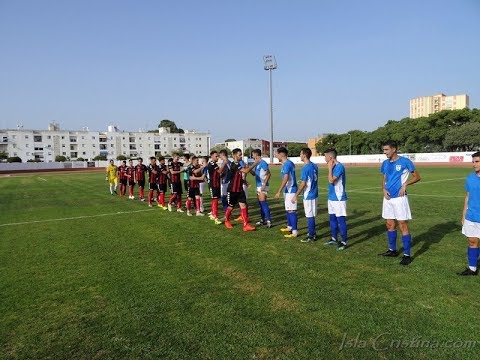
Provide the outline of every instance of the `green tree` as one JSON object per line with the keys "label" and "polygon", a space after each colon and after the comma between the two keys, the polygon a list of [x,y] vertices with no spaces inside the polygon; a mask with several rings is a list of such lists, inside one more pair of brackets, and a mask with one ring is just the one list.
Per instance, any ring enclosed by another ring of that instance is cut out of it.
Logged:
{"label": "green tree", "polygon": [[126,156],[124,155],[118,155],[116,158],[116,160],[127,160]]}
{"label": "green tree", "polygon": [[82,162],[86,161],[84,158],[80,157],[75,160],[77,161],[81,161]]}
{"label": "green tree", "polygon": [[103,155],[98,155],[93,158],[94,161],[98,161],[107,160],[107,156]]}
{"label": "green tree", "polygon": [[231,142],[236,141],[236,139],[230,138],[223,141],[226,142]]}
{"label": "green tree", "polygon": [[248,147],[248,148],[244,150],[243,155],[243,156],[250,157],[252,153],[252,151],[255,150],[251,147]]}
{"label": "green tree", "polygon": [[469,122],[471,123],[466,123],[460,126],[452,127],[448,132],[445,137],[444,144],[447,150],[454,151],[472,151],[480,149],[480,122]]}
{"label": "green tree", "polygon": [[305,143],[289,143],[287,144],[288,156],[295,157],[301,156],[300,155],[301,149],[307,147],[307,144]]}
{"label": "green tree", "polygon": [[174,121],[168,120],[169,119],[164,119],[162,120],[161,120],[158,127],[160,128],[161,127],[169,128],[170,129],[170,133],[184,133],[184,130],[180,128],[178,128]]}
{"label": "green tree", "polygon": [[55,158],[55,162],[63,162],[67,161],[67,158],[65,156],[61,155],[57,155]]}
{"label": "green tree", "polygon": [[227,155],[229,156],[233,153],[232,152],[230,149],[223,147],[219,145],[213,147],[209,150],[211,151],[215,151],[214,150],[218,152],[221,150],[225,150],[227,151]]}
{"label": "green tree", "polygon": [[6,160],[8,157],[8,153],[5,151],[0,151],[0,160]]}
{"label": "green tree", "polygon": [[21,163],[22,161],[22,159],[21,158],[17,156],[12,156],[14,157],[8,157],[7,159],[7,163]]}

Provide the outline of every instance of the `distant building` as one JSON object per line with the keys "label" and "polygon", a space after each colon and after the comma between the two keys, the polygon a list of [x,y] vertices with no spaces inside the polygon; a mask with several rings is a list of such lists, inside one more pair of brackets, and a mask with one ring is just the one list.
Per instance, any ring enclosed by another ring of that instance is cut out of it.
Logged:
{"label": "distant building", "polygon": [[72,160],[82,158],[90,160],[99,155],[103,155],[110,159],[114,159],[121,154],[129,158],[168,155],[175,151],[182,150],[182,152],[197,155],[205,155],[209,153],[211,137],[209,132],[198,132],[194,130],[187,130],[183,133],[170,133],[169,128],[159,128],[157,132],[133,132],[119,131],[116,126],[108,125],[108,132],[89,131],[88,127],[77,131],[61,130],[59,125],[51,122],[47,130],[27,130],[22,128],[14,129],[0,129],[0,151],[6,151],[9,156],[19,156],[23,162],[30,160],[35,160],[52,163],[57,155],[62,155]]}
{"label": "distant building", "polygon": [[[247,139],[243,140],[230,141],[223,143],[217,144],[215,145],[223,146],[231,150],[236,148],[240,148],[244,153],[247,149],[251,150],[256,149],[261,149],[263,157],[268,157],[270,153],[270,143],[268,140],[258,139]],[[280,147],[286,147],[289,142],[283,141],[273,141],[273,148],[274,152]]]}
{"label": "distant building", "polygon": [[319,154],[316,149],[316,144],[323,139],[324,135],[318,135],[318,137],[311,138],[307,139],[307,146],[312,152],[312,156],[319,156],[323,154]]}
{"label": "distant building", "polygon": [[454,110],[461,109],[469,107],[469,96],[465,94],[458,95],[448,96],[444,94],[435,94],[437,95],[414,98],[410,100],[410,118],[426,117],[431,114],[444,110]]}

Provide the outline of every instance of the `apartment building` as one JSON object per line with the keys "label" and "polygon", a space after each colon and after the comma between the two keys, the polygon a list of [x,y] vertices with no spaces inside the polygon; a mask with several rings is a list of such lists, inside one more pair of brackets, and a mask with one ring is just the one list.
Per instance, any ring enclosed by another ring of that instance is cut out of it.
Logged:
{"label": "apartment building", "polygon": [[425,117],[431,114],[444,110],[454,110],[461,109],[469,107],[469,96],[466,94],[448,96],[442,93],[434,95],[415,98],[410,100],[410,118],[414,118]]}

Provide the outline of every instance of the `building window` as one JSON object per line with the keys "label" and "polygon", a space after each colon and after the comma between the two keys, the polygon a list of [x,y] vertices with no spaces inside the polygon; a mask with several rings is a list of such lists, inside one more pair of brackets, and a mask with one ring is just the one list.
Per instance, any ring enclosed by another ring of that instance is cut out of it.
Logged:
{"label": "building window", "polygon": [[25,139],[28,139],[30,137],[27,135],[25,135]]}
{"label": "building window", "polygon": [[49,135],[48,134],[47,139],[51,139],[51,136]]}
{"label": "building window", "polygon": [[96,139],[95,136],[92,136],[92,139],[95,140]]}
{"label": "building window", "polygon": [[34,136],[34,142],[42,142],[42,136],[40,136],[36,135],[38,136]]}

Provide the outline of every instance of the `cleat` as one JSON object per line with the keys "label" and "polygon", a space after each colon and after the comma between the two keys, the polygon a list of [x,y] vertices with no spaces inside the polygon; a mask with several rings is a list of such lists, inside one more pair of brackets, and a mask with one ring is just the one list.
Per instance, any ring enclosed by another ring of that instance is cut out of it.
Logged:
{"label": "cleat", "polygon": [[172,208],[171,204],[169,203],[167,206],[168,211],[172,212],[173,211]]}
{"label": "cleat", "polygon": [[149,207],[152,207],[152,204],[148,204]]}
{"label": "cleat", "polygon": [[190,211],[188,211],[186,212],[187,216],[193,216],[191,212],[190,214]]}
{"label": "cleat", "polygon": [[286,238],[295,238],[299,235],[295,233],[296,234],[290,233],[292,234],[287,234],[283,236]]}
{"label": "cleat", "polygon": [[378,254],[379,256],[392,257],[397,257],[399,255],[397,251],[395,250],[389,250],[391,249],[387,250],[386,252]]}
{"label": "cleat", "polygon": [[230,229],[233,228],[233,227],[230,221],[229,220],[225,220],[225,227]]}
{"label": "cleat", "polygon": [[214,219],[214,223],[215,225],[219,225],[223,223],[218,219]]}
{"label": "cleat", "polygon": [[244,217],[240,216],[236,218],[235,221],[239,222],[243,222],[243,218]]}
{"label": "cleat", "polygon": [[243,231],[253,231],[257,229],[253,226],[249,224],[247,224],[243,226]]}
{"label": "cleat", "polygon": [[302,243],[308,243],[313,242],[317,240],[316,237],[316,235],[312,235],[314,236],[307,236],[307,238],[301,240]]}
{"label": "cleat", "polygon": [[215,218],[210,212],[209,214],[209,219],[211,220],[215,220]]}
{"label": "cleat", "polygon": [[272,221],[267,221],[266,223],[266,227],[269,228],[271,228],[273,226],[271,222]]}
{"label": "cleat", "polygon": [[256,224],[254,225],[259,226],[266,225],[266,222],[263,220],[256,222]]}
{"label": "cleat", "polygon": [[112,196],[115,194],[111,193]]}
{"label": "cleat", "polygon": [[182,212],[186,212],[180,208],[177,208],[177,212],[184,213]]}
{"label": "cleat", "polygon": [[324,243],[324,245],[338,245],[338,241],[336,239],[332,238],[330,238],[332,239]]}
{"label": "cleat", "polygon": [[337,250],[338,251],[342,251],[346,249],[347,248],[347,244],[345,242],[341,242],[338,247]]}
{"label": "cleat", "polygon": [[157,205],[157,207],[163,208],[162,207],[162,206],[159,202]]}
{"label": "cleat", "polygon": [[468,276],[472,275],[473,276],[477,276],[478,274],[478,269],[475,271],[474,271],[469,268],[467,268],[462,272],[457,273],[457,275],[464,276]]}
{"label": "cleat", "polygon": [[[118,194],[116,190],[113,191],[117,196]],[[113,195],[113,194],[112,193],[112,195]]]}
{"label": "cleat", "polygon": [[406,255],[404,255],[400,263],[400,265],[405,265],[405,266],[410,264],[413,260],[410,256]]}
{"label": "cleat", "polygon": [[145,198],[140,198],[140,201],[144,202],[145,200]]}
{"label": "cleat", "polygon": [[280,231],[283,232],[291,232],[291,228],[287,227],[283,228],[281,228]]}
{"label": "cleat", "polygon": [[201,212],[197,211],[196,214],[196,216],[204,216],[206,215]]}

